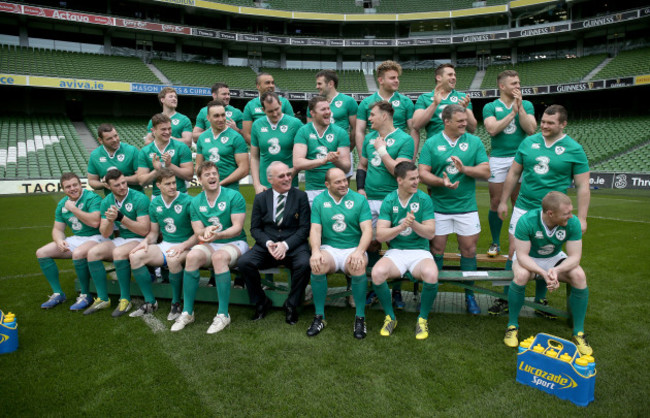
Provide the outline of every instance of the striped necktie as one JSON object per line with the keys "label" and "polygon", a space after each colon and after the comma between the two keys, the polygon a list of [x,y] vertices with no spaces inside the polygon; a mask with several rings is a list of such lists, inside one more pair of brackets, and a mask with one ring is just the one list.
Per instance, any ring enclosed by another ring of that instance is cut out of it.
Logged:
{"label": "striped necktie", "polygon": [[281,194],[279,194],[277,200],[276,212],[275,219],[276,224],[278,225],[282,222],[284,214],[285,202],[285,196]]}

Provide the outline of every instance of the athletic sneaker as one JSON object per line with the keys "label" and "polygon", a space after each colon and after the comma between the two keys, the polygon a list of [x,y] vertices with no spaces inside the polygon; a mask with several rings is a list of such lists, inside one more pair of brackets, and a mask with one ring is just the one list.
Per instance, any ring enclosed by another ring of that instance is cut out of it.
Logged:
{"label": "athletic sneaker", "polygon": [[[540,310],[535,310],[535,314],[536,316],[552,320],[554,320],[558,318],[557,316],[551,313]],[[543,299],[537,302],[538,303],[548,307],[549,303],[547,299]]]}
{"label": "athletic sneaker", "polygon": [[49,309],[54,307],[66,301],[66,297],[64,293],[52,293],[54,294],[50,295],[48,300],[41,305],[41,308],[45,309]]}
{"label": "athletic sneaker", "polygon": [[403,301],[401,291],[393,291],[392,294],[392,302],[396,309],[404,309],[405,306],[405,302]]}
{"label": "athletic sneaker", "polygon": [[85,294],[81,294],[76,298],[76,302],[72,305],[71,304],[70,310],[75,311],[79,311],[85,309],[93,303],[93,299],[89,295]]}
{"label": "athletic sneaker", "polygon": [[506,300],[502,299],[497,299],[493,304],[488,310],[488,313],[491,315],[496,316],[508,313],[509,311],[508,303]]}
{"label": "athletic sneaker", "polygon": [[112,317],[119,317],[123,315],[129,311],[131,309],[132,305],[130,301],[126,299],[120,299],[116,308],[112,313]]}
{"label": "athletic sneaker", "polygon": [[509,326],[506,331],[504,339],[504,342],[506,346],[515,348],[519,345],[518,336],[518,328],[514,326]]}
{"label": "athletic sneaker", "polygon": [[83,314],[86,315],[92,314],[100,310],[110,308],[111,304],[110,300],[106,301],[103,300],[98,297],[96,298],[95,298],[93,303],[89,308],[85,310]]}
{"label": "athletic sneaker", "polygon": [[178,303],[172,303],[170,312],[167,317],[168,322],[169,321],[173,321],[175,320],[181,315],[182,311],[181,302],[176,302]]}
{"label": "athletic sneaker", "polygon": [[393,320],[388,314],[385,318],[384,323],[380,332],[380,335],[386,337],[390,336],[396,327],[397,325],[397,320]]}
{"label": "athletic sneaker", "polygon": [[415,330],[416,338],[416,339],[421,340],[428,338],[428,322],[425,318],[418,317],[418,321],[417,321]]}
{"label": "athletic sneaker", "polygon": [[496,257],[500,252],[500,248],[498,244],[494,243],[492,243],[489,248],[487,252],[487,256],[490,257]]}
{"label": "athletic sneaker", "polygon": [[313,337],[320,333],[324,328],[326,325],[326,321],[324,320],[322,315],[316,315],[313,320],[312,323],[306,332],[307,336]]}
{"label": "athletic sneaker", "polygon": [[587,338],[584,332],[579,332],[577,335],[573,335],[572,340],[576,345],[581,355],[592,355],[593,351],[592,347],[588,344]]}
{"label": "athletic sneaker", "polygon": [[225,327],[229,325],[231,321],[230,317],[223,314],[217,314],[214,318],[212,323],[208,329],[206,334],[214,334],[222,331]]}
{"label": "athletic sneaker", "polygon": [[157,301],[153,304],[149,303],[145,303],[143,304],[136,310],[129,315],[131,317],[139,317],[143,316],[147,314],[151,314],[156,311],[158,310],[158,303]]}
{"label": "athletic sneaker", "polygon": [[369,306],[373,305],[373,304],[377,303],[378,299],[378,298],[375,292],[374,291],[370,291],[367,295],[366,301],[366,305]]}
{"label": "athletic sneaker", "polygon": [[354,331],[353,333],[354,337],[358,339],[362,339],[366,337],[367,333],[365,318],[356,316],[355,318],[354,327]]}
{"label": "athletic sneaker", "polygon": [[477,303],[474,295],[466,295],[465,298],[466,302],[466,306],[467,312],[473,315],[477,315],[481,314],[481,310]]}
{"label": "athletic sneaker", "polygon": [[195,321],[194,315],[186,312],[182,312],[182,313],[175,321],[171,328],[171,331],[174,332],[179,331],[185,328],[185,326]]}
{"label": "athletic sneaker", "polygon": [[353,295],[348,295],[346,299],[347,303],[349,307],[356,308],[356,303]]}

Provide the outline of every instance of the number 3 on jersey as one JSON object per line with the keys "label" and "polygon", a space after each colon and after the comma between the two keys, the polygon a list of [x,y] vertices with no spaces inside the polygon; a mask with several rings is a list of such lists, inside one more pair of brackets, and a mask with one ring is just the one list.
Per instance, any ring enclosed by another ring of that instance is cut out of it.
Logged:
{"label": "number 3 on jersey", "polygon": [[547,173],[549,171],[549,167],[550,159],[545,156],[541,156],[534,159],[540,163],[534,166],[534,171],[538,174],[542,175]]}

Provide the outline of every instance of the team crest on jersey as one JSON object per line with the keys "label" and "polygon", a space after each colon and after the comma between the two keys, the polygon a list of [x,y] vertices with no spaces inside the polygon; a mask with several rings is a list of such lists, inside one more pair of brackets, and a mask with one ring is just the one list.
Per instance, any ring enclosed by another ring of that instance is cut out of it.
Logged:
{"label": "team crest on jersey", "polygon": [[395,100],[392,102],[392,106],[394,107],[398,107],[400,106],[400,102],[399,100]]}
{"label": "team crest on jersey", "polygon": [[207,206],[200,206],[199,209],[200,212],[207,212]]}
{"label": "team crest on jersey", "polygon": [[327,134],[326,136],[326,140],[331,143],[334,139],[334,135],[332,134]]}
{"label": "team crest on jersey", "polygon": [[203,141],[206,143],[210,143],[211,142],[209,138],[207,138]]}
{"label": "team crest on jersey", "polygon": [[393,206],[393,213],[398,213],[399,209],[397,206]]}
{"label": "team crest on jersey", "polygon": [[386,141],[387,146],[391,146],[394,145],[395,141],[393,138],[388,138]]}
{"label": "team crest on jersey", "polygon": [[159,206],[156,208],[156,212],[158,213],[162,213],[163,209],[161,206]]}
{"label": "team crest on jersey", "polygon": [[351,200],[346,200],[344,203],[346,208],[348,209],[352,209],[354,205],[354,202]]}
{"label": "team crest on jersey", "polygon": [[411,212],[416,213],[418,212],[419,208],[419,204],[418,202],[414,202],[410,204],[410,206]]}
{"label": "team crest on jersey", "polygon": [[324,202],[323,207],[326,208],[330,208],[332,207],[330,202]]}
{"label": "team crest on jersey", "polygon": [[286,125],[282,125],[280,126],[280,130],[282,133],[286,133],[288,130],[288,126]]}
{"label": "team crest on jersey", "polygon": [[263,109],[261,108],[263,107],[256,107],[255,109],[255,113],[264,113]]}
{"label": "team crest on jersey", "polygon": [[536,231],[535,234],[535,238],[538,239],[543,239],[543,233],[540,231]]}
{"label": "team crest on jersey", "polygon": [[175,205],[174,206],[174,211],[178,214],[180,214],[181,213],[183,208],[182,205],[178,204],[177,204]]}
{"label": "team crest on jersey", "polygon": [[227,137],[221,137],[221,139],[220,139],[222,143],[222,144],[226,144],[226,143],[229,139],[229,137],[225,136]]}
{"label": "team crest on jersey", "polygon": [[337,108],[340,108],[342,106],[343,102],[344,101],[335,101],[334,104]]}
{"label": "team crest on jersey", "polygon": [[123,162],[125,158],[125,155],[123,154],[121,154],[117,156],[117,160],[120,162]]}
{"label": "team crest on jersey", "polygon": [[165,152],[171,156],[169,157],[173,157],[175,154],[175,150],[172,149],[168,151]]}
{"label": "team crest on jersey", "polygon": [[63,206],[62,211],[63,214],[68,213],[68,209],[64,207]]}
{"label": "team crest on jersey", "polygon": [[226,209],[226,202],[219,202],[218,205],[219,210],[223,211],[224,210]]}
{"label": "team crest on jersey", "polygon": [[174,125],[178,125],[180,122],[180,120],[176,119],[174,120],[172,120],[172,124]]}
{"label": "team crest on jersey", "polygon": [[540,145],[536,143],[535,143],[533,144],[532,144],[531,148],[534,149],[540,149]]}
{"label": "team crest on jersey", "polygon": [[107,161],[106,157],[101,157],[100,156],[99,161],[103,163]]}
{"label": "team crest on jersey", "polygon": [[558,155],[560,155],[564,153],[565,152],[565,148],[561,146],[556,146],[555,149],[555,153]]}
{"label": "team crest on jersey", "polygon": [[437,148],[438,151],[441,152],[445,152],[446,150],[446,146],[444,145],[439,145]]}
{"label": "team crest on jersey", "polygon": [[231,118],[233,113],[232,111],[226,111],[226,116],[227,118]]}
{"label": "team crest on jersey", "polygon": [[558,230],[555,235],[556,235],[556,238],[561,241],[565,239],[566,237],[566,231],[564,230]]}
{"label": "team crest on jersey", "polygon": [[311,139],[315,139],[313,140],[317,139],[317,138],[316,134],[312,133],[310,135],[309,133],[309,138]]}
{"label": "team crest on jersey", "polygon": [[458,97],[454,96],[450,97],[449,100],[453,103],[457,103],[458,101]]}
{"label": "team crest on jersey", "polygon": [[459,146],[460,150],[464,152],[467,151],[468,147],[468,144],[466,143],[460,143]]}
{"label": "team crest on jersey", "polygon": [[133,208],[133,204],[131,203],[127,203],[125,206],[125,208],[127,212],[131,212]]}
{"label": "team crest on jersey", "polygon": [[261,127],[260,132],[264,133],[268,133],[268,128],[266,127]]}

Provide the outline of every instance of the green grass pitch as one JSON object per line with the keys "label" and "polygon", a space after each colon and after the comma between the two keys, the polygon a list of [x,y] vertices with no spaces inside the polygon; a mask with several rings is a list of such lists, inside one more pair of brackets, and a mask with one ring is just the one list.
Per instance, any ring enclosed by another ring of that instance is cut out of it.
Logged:
{"label": "green grass pitch", "polygon": [[[352,335],[354,312],[351,308],[327,308],[328,326],[317,338],[304,335],[313,315],[312,307],[305,308],[296,327],[285,325],[283,312],[274,309],[264,321],[250,323],[251,307],[231,306],[232,325],[217,335],[208,336],[205,331],[216,312],[216,306],[199,302],[196,308],[196,323],[173,335],[166,320],[170,301],[162,301],[155,318],[165,326],[161,329],[140,319],[125,317],[114,319],[105,311],[88,317],[68,311],[74,292],[74,275],[70,261],[58,262],[68,303],[46,312],[39,307],[51,290],[39,270],[34,251],[49,240],[55,205],[62,195],[0,197],[0,309],[16,313],[19,326],[20,346],[15,353],[0,355],[0,416],[107,416],[130,415],[161,416],[473,416],[642,416],[648,414],[650,379],[647,369],[650,328],[647,321],[650,220],[650,196],[637,192],[593,191],[582,264],[587,274],[591,297],[585,326],[595,351],[598,370],[595,401],[585,409],[515,382],[515,352],[502,344],[507,319],[432,313],[430,320],[430,337],[422,342],[414,340],[415,313],[397,312],[399,325],[391,338],[379,337],[382,311],[371,310],[367,313],[368,337],[358,342]],[[571,331],[566,322],[524,317],[521,321],[521,337],[545,332],[569,339]],[[487,220],[487,188],[481,185],[477,191],[483,230],[478,251],[485,251],[490,241]],[[565,307],[564,290],[550,294],[551,305]],[[242,187],[247,200],[252,203],[251,187]],[[507,242],[505,226],[502,241]],[[453,241],[447,250],[455,251]]]}

